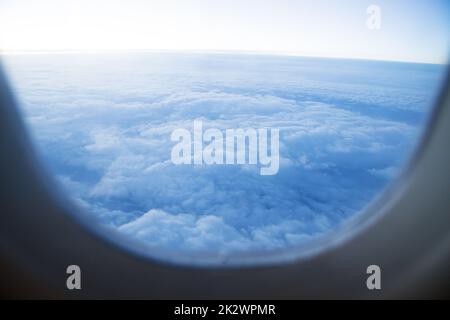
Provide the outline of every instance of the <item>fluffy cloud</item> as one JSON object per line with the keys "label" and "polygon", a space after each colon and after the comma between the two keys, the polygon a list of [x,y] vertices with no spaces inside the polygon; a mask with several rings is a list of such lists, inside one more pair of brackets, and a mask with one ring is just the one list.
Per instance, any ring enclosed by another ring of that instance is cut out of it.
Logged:
{"label": "fluffy cloud", "polygon": [[[48,165],[80,205],[98,217],[101,222],[150,245],[172,250],[228,252],[280,248],[304,242],[333,228],[363,208],[395,175],[411,151],[443,70],[436,66],[428,66],[283,57],[202,55],[182,55],[131,54],[96,56],[89,55],[14,57],[7,64],[41,153]],[[170,160],[171,148],[170,133],[177,128],[192,129],[193,119],[202,119],[206,128],[280,128],[280,172],[275,176],[261,177],[257,168],[246,166],[174,166]]]}

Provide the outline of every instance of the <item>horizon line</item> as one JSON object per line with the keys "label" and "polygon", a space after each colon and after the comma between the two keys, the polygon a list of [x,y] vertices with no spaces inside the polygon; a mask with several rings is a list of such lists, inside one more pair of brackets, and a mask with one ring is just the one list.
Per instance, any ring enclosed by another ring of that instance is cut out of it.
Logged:
{"label": "horizon line", "polygon": [[278,56],[286,56],[310,58],[337,59],[348,60],[374,61],[381,62],[390,62],[416,64],[439,65],[447,65],[450,63],[450,59],[445,62],[436,62],[413,60],[385,59],[381,58],[359,57],[352,57],[336,55],[326,55],[316,54],[318,55],[297,52],[279,51],[238,50],[225,50],[203,49],[83,49],[29,50],[4,50],[0,49],[0,56],[15,55],[23,55],[68,54],[103,54],[126,53],[189,53],[222,54],[238,54],[255,55]]}

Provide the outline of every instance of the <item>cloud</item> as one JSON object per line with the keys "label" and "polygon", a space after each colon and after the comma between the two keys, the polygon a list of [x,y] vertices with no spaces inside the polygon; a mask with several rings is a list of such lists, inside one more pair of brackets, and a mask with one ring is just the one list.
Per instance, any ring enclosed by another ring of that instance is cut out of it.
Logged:
{"label": "cloud", "polygon": [[[267,57],[242,57],[237,62],[234,57],[196,55],[187,59],[157,60],[153,54],[143,55],[108,55],[109,64],[101,64],[96,56],[81,57],[73,55],[51,59],[39,56],[20,58],[9,62],[10,69],[40,151],[50,168],[80,205],[98,217],[101,222],[143,242],[170,250],[227,252],[281,248],[301,243],[329,231],[363,208],[395,175],[412,149],[433,92],[439,81],[439,70],[422,66],[334,61],[341,65],[339,73],[326,67],[330,62],[297,58]],[[203,120],[205,128],[280,128],[280,171],[276,176],[262,177],[255,166],[176,166],[171,163],[171,132],[178,128],[192,129],[194,118]]]}

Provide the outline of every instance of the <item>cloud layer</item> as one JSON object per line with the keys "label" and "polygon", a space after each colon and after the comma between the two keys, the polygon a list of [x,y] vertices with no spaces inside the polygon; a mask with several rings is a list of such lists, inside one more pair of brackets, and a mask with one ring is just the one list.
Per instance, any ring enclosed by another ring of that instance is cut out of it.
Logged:
{"label": "cloud layer", "polygon": [[[262,56],[147,54],[111,55],[52,55],[12,57],[7,64],[41,153],[51,169],[73,197],[103,223],[148,244],[172,250],[222,252],[272,249],[298,244],[330,230],[363,208],[395,175],[412,149],[438,86],[443,69],[439,66]],[[174,166],[170,160],[171,148],[170,133],[177,128],[192,129],[194,119],[202,119],[206,128],[280,128],[280,170],[277,176],[260,177],[258,168],[249,166]]]}

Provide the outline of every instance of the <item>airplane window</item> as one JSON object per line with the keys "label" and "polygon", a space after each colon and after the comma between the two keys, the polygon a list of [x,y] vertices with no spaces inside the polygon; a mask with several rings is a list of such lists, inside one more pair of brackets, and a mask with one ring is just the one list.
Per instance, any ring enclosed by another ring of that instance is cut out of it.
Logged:
{"label": "airplane window", "polygon": [[255,252],[264,253],[297,247],[330,232],[360,212],[379,195],[404,167],[418,143],[447,70],[450,42],[450,4],[445,0],[311,1],[203,1],[199,0],[143,1],[37,1],[9,0],[0,3],[0,45],[2,60],[43,163],[80,210],[90,217],[89,228],[106,230],[117,241],[129,238],[152,256],[156,252],[222,255]]}

